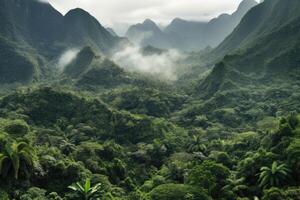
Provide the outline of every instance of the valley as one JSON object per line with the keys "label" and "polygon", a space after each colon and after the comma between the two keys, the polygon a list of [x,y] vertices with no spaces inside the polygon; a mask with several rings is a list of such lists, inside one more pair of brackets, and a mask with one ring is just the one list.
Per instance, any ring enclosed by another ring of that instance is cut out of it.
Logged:
{"label": "valley", "polygon": [[73,9],[63,15],[49,3],[32,0],[0,0],[0,199],[9,200],[223,200],[299,200],[300,194],[300,0],[266,0],[259,3],[253,0],[243,0],[234,14],[225,14],[205,23],[176,18],[163,30],[150,19],[129,28],[125,37],[118,36],[113,29],[104,27],[98,20],[85,10],[79,8]]}

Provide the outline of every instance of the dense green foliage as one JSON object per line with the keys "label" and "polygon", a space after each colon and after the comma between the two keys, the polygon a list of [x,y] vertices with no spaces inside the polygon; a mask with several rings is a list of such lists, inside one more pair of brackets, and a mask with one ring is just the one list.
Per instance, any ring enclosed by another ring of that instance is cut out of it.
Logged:
{"label": "dense green foliage", "polygon": [[94,198],[99,192],[101,188],[101,183],[96,184],[95,186],[91,186],[91,182],[90,179],[87,179],[84,185],[81,185],[81,184],[77,182],[75,185],[69,186],[69,190],[70,189],[77,193],[79,197],[85,200],[90,200]]}
{"label": "dense green foliage", "polygon": [[[51,78],[41,81],[37,77],[36,82],[21,87],[16,84],[0,86],[0,199],[41,200],[94,200],[98,199],[117,200],[247,200],[257,199],[268,200],[297,200],[300,196],[300,108],[299,32],[300,28],[298,19],[300,5],[298,0],[265,0],[265,2],[251,9],[234,32],[217,49],[202,52],[206,59],[195,53],[183,62],[197,64],[173,82],[158,81],[155,77],[129,72],[121,68],[106,56],[98,54],[97,46],[84,47],[64,70],[53,73],[48,68]],[[7,36],[0,36],[0,55],[9,59],[0,61],[0,71],[7,68],[1,62],[6,62],[11,67],[8,75],[0,77],[0,82],[23,81],[44,73],[45,66],[35,63],[28,46],[29,58],[22,50],[27,45],[39,49],[41,44],[24,44]],[[111,36],[105,32],[102,36],[96,33],[102,32],[101,25],[87,13],[76,8],[64,17],[66,23],[70,26],[76,21],[76,26],[69,28],[78,34],[65,43],[73,43],[79,37],[85,46],[91,44],[86,39],[101,40]],[[144,49],[144,54],[161,53],[158,49],[149,47]],[[23,0],[24,6],[30,8],[38,2],[34,0]],[[51,12],[43,16],[59,20],[63,16]],[[41,35],[45,34],[46,28],[32,36],[38,41]],[[0,4],[12,6],[11,2],[20,0],[3,0]],[[23,72],[19,65],[32,70],[33,74]],[[9,22],[0,18],[0,25],[10,32],[4,24]],[[202,73],[211,66],[206,63],[216,64],[212,70]],[[50,51],[41,51],[44,57],[49,57]],[[114,42],[110,41],[103,46],[103,51]],[[1,6],[0,15],[7,16]],[[258,20],[257,16],[263,15],[265,20]],[[46,3],[42,8],[50,11]],[[228,55],[220,62],[223,53]],[[17,20],[16,24],[28,24]],[[35,64],[29,66],[27,61]],[[80,32],[81,26],[86,28]]]}
{"label": "dense green foliage", "polygon": [[[227,124],[227,120],[216,123],[211,122],[205,117],[197,117],[198,123],[193,123],[184,128],[174,124],[178,118],[186,118],[183,114],[169,110],[162,110],[165,116],[171,116],[170,120],[116,110],[95,97],[84,97],[65,88],[57,89],[43,87],[35,89],[24,88],[1,99],[0,104],[0,127],[1,171],[3,195],[23,199],[37,198],[50,199],[78,199],[80,194],[93,193],[88,199],[93,199],[94,193],[97,197],[113,199],[234,199],[258,196],[267,199],[279,195],[293,199],[300,191],[296,189],[299,184],[299,133],[300,125],[299,116],[292,114],[279,120],[268,116],[249,129],[245,121],[241,125]],[[119,93],[104,93],[104,98],[113,97]],[[121,97],[125,100],[133,99],[130,95]],[[183,101],[173,101],[178,107]],[[146,95],[157,96],[157,93],[150,92]],[[257,120],[252,118],[249,125]],[[165,102],[158,97],[157,102]],[[251,132],[239,132],[244,129]],[[85,180],[90,183],[80,184]],[[108,99],[115,106],[119,106]],[[141,106],[145,101],[140,101]],[[72,190],[67,188],[72,185]],[[136,96],[140,93],[136,90]],[[72,193],[76,189],[77,193]]]}
{"label": "dense green foliage", "polygon": [[34,0],[2,0],[0,4],[0,83],[10,83],[17,82],[26,83],[38,80],[43,80],[48,79],[54,75],[50,73],[56,68],[56,61],[64,52],[73,48],[80,48],[87,45],[105,54],[109,52],[120,43],[126,42],[121,38],[111,35],[95,18],[85,11],[81,9],[75,9],[70,11],[64,16],[52,7],[49,3],[41,2]]}

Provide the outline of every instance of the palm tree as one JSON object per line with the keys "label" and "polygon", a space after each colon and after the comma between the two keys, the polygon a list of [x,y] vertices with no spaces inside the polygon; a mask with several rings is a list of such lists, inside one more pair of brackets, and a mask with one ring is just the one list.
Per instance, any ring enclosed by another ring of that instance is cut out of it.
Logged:
{"label": "palm tree", "polygon": [[13,174],[14,178],[17,180],[19,177],[20,172],[24,172],[28,177],[30,169],[34,167],[35,159],[36,158],[34,149],[28,144],[25,142],[18,142],[14,141],[12,142],[7,142],[4,147],[2,151],[0,153],[0,173],[3,177],[7,177],[9,174]]}
{"label": "palm tree", "polygon": [[277,165],[279,164],[275,161],[272,165],[271,167],[263,167],[261,168],[261,172],[259,178],[260,185],[259,186],[263,188],[267,188],[279,186],[285,181],[288,179],[290,172],[290,170],[288,169],[286,164]]}
{"label": "palm tree", "polygon": [[196,136],[194,135],[191,142],[188,147],[188,151],[191,152],[200,152],[204,153],[207,149],[205,145],[206,144],[203,144],[205,140],[199,136]]}
{"label": "palm tree", "polygon": [[227,194],[233,194],[239,196],[244,196],[244,192],[247,191],[248,187],[245,183],[245,178],[238,178],[237,173],[235,172],[233,172],[229,178],[227,180],[227,184],[222,188],[222,192],[226,193]]}
{"label": "palm tree", "polygon": [[76,150],[76,145],[75,145],[70,141],[66,138],[67,139],[62,140],[60,146],[59,146],[61,150],[65,155],[69,155]]}
{"label": "palm tree", "polygon": [[99,192],[101,188],[101,183],[96,184],[95,186],[91,186],[91,182],[90,179],[86,179],[85,183],[86,184],[82,185],[78,182],[73,185],[68,187],[70,189],[76,192],[85,200],[93,200]]}

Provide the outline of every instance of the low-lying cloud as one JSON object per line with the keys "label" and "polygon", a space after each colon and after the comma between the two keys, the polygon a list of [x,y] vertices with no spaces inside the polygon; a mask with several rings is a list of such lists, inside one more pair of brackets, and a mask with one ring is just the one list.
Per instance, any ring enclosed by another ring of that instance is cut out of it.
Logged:
{"label": "low-lying cloud", "polygon": [[162,79],[169,80],[176,80],[177,76],[176,71],[177,71],[178,63],[186,57],[183,54],[175,50],[169,50],[159,54],[154,54],[144,55],[139,47],[135,46],[127,46],[118,52],[114,54],[112,58],[114,62],[115,62],[121,67],[129,71],[142,73],[146,74],[150,74]]}
{"label": "low-lying cloud", "polygon": [[57,66],[59,69],[63,70],[68,64],[72,62],[72,61],[77,55],[79,51],[79,49],[73,48],[74,49],[69,49],[64,52],[63,52],[58,61]]}
{"label": "low-lying cloud", "polygon": [[153,32],[149,31],[145,32],[140,32],[136,34],[135,33],[133,38],[130,38],[130,41],[134,43],[134,44],[138,46],[142,46],[143,45],[142,42],[152,37],[153,36]]}

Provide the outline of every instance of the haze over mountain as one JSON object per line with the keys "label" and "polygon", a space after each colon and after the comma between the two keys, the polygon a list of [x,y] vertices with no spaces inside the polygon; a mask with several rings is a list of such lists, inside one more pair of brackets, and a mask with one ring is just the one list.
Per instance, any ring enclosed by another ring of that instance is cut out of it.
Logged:
{"label": "haze over mountain", "polygon": [[164,30],[160,30],[158,26],[152,21],[148,19],[144,21],[144,23],[131,26],[127,31],[126,35],[129,39],[135,43],[139,43],[144,46],[151,45],[155,47],[162,48],[173,48],[188,51],[200,50],[205,48],[208,46],[214,47],[224,40],[234,29],[246,12],[258,3],[254,0],[243,0],[236,11],[232,15],[227,14],[223,14],[216,18],[208,22],[203,22],[189,21],[178,18],[174,19]]}
{"label": "haze over mountain", "polygon": [[167,48],[168,44],[167,37],[164,33],[152,20],[148,19],[146,19],[142,24],[138,24],[131,26],[128,30],[126,34],[126,37],[137,45],[147,46],[150,45],[156,47],[163,48]]}
{"label": "haze over mountain", "polygon": [[105,26],[113,28],[119,36],[124,36],[126,30],[122,30],[125,26],[127,30],[130,25],[143,21],[147,18],[151,19],[157,23],[166,25],[172,20],[177,17],[190,20],[201,21],[208,21],[213,18],[214,18],[223,13],[230,13],[234,11],[242,0],[165,0],[145,0],[142,2],[139,0],[128,0],[120,5],[119,0],[102,1],[88,0],[83,1],[63,0],[65,1],[57,0],[41,0],[43,1],[47,1],[62,13],[65,14],[71,9],[78,7],[87,11],[97,18]]}
{"label": "haze over mountain", "polygon": [[[46,76],[49,70],[46,66],[48,62],[54,59],[64,51],[70,48],[80,48],[87,45],[92,47],[103,53],[107,53],[121,42],[121,38],[112,35],[93,17],[88,13],[81,9],[75,9],[70,11],[64,16],[57,11],[48,3],[42,3],[36,0],[2,0],[0,3],[0,24],[1,28],[0,33],[0,45],[4,48],[1,48],[0,81],[2,82],[27,81],[38,78],[40,76]],[[22,77],[17,77],[22,74]]]}
{"label": "haze over mountain", "polygon": [[[206,23],[184,20],[177,18],[164,30],[148,18],[143,23],[132,26],[128,33],[137,44],[130,43],[128,39],[118,37],[112,29],[103,27],[92,15],[80,8],[69,10],[64,16],[56,10],[45,0],[0,0],[0,200],[219,200],[299,200],[300,192],[300,0],[265,0],[257,5],[253,0],[244,0],[237,11],[230,15],[222,15]],[[155,13],[160,15],[166,11],[166,17],[178,12],[178,8],[185,5],[184,12],[189,8],[193,17],[198,2],[209,2],[208,7],[201,8],[211,13],[209,7],[214,4],[222,7],[236,0],[124,0],[124,10],[134,10],[135,18],[145,13]],[[124,17],[119,8],[120,0],[103,1],[97,0],[52,0],[63,5],[104,5],[93,10],[108,12],[106,5],[115,5],[109,16]],[[158,6],[149,10],[153,3]],[[198,48],[203,50],[189,52]]]}

